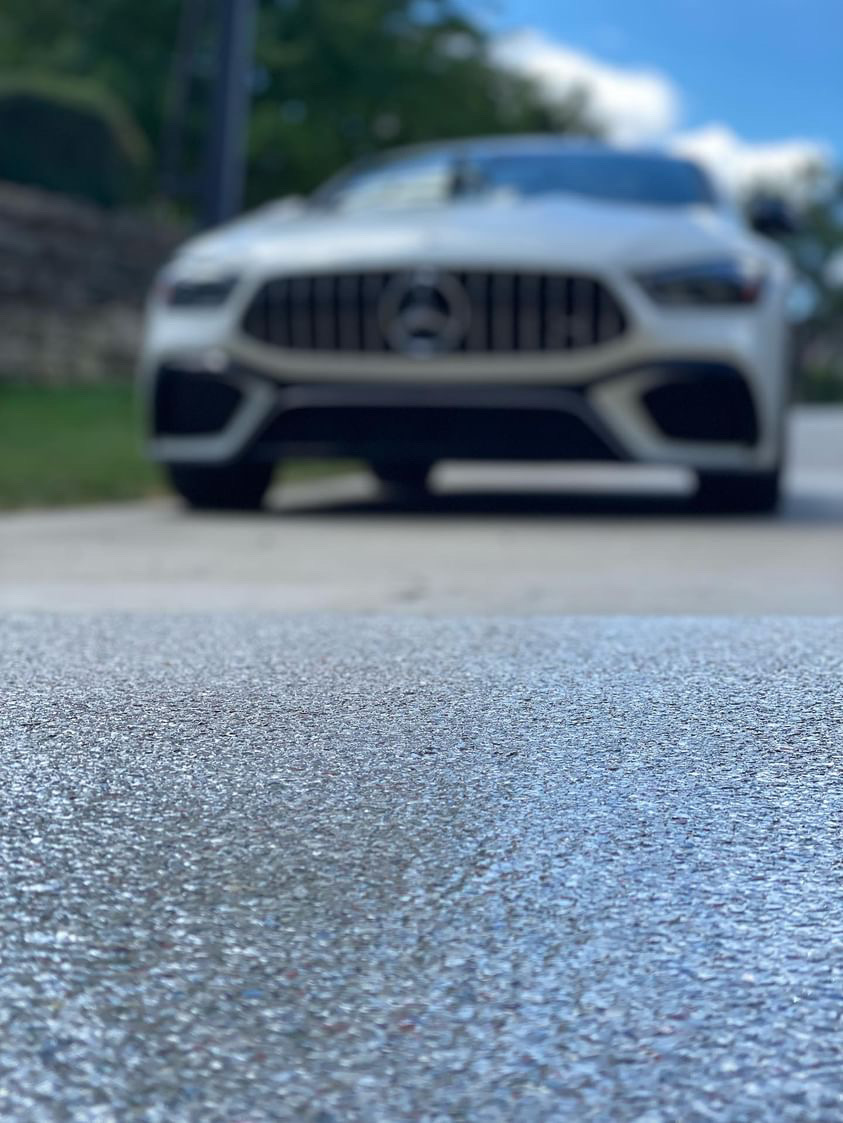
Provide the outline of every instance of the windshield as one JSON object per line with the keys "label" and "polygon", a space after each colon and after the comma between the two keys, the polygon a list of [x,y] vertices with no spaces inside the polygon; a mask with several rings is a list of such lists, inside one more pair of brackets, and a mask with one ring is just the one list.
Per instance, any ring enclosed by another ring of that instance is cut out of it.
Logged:
{"label": "windshield", "polygon": [[598,200],[667,207],[715,203],[712,186],[698,167],[689,161],[664,156],[616,152],[500,152],[481,154],[464,153],[451,149],[378,159],[352,170],[327,184],[314,198],[314,204],[344,211],[440,206],[461,198],[493,193],[527,197],[567,194]]}

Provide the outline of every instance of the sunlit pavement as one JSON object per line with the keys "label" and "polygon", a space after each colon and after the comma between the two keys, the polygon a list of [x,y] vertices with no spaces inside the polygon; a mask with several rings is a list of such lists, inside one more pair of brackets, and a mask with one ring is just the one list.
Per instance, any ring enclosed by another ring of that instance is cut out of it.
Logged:
{"label": "sunlit pavement", "polygon": [[651,496],[595,471],[446,468],[433,499],[409,507],[383,500],[363,475],[280,491],[264,515],[190,516],[168,500],[119,507],[10,515],[0,518],[0,609],[0,640],[0,1119],[266,1123],[548,1123],[591,1120],[618,1123],[835,1123],[843,1117],[843,914],[840,855],[843,646],[843,607],[843,413],[801,411],[786,502],[775,519],[693,516],[678,483],[650,476]]}
{"label": "sunlit pavement", "polygon": [[843,409],[808,407],[794,415],[791,467],[782,513],[774,517],[704,516],[690,512],[681,477],[658,471],[546,466],[445,467],[435,479],[435,494],[425,502],[408,505],[383,498],[367,474],[278,489],[269,511],[253,515],[190,514],[170,500],[130,505],[0,516],[0,610],[314,611],[529,614],[562,613],[843,613]]}
{"label": "sunlit pavement", "polygon": [[7,618],[0,626],[0,741],[0,1118],[12,1120],[293,1123],[553,1123],[560,1120],[623,1123],[837,1123],[843,1116],[843,902],[840,849],[843,648],[840,622],[817,620],[523,619],[183,616],[90,617],[66,615]]}

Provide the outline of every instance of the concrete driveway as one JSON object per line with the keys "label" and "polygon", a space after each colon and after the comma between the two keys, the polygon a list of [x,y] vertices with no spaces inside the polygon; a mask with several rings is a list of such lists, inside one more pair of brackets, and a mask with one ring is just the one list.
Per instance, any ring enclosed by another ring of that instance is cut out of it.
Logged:
{"label": "concrete driveway", "polygon": [[269,511],[254,515],[192,515],[170,500],[118,506],[5,515],[0,520],[0,610],[314,611],[530,614],[559,613],[843,613],[843,409],[808,407],[795,412],[792,423],[792,459],[783,511],[776,517],[703,517],[688,510],[686,480],[661,471],[545,466],[444,467],[436,479],[433,499],[414,509],[386,501],[365,474],[279,489]]}

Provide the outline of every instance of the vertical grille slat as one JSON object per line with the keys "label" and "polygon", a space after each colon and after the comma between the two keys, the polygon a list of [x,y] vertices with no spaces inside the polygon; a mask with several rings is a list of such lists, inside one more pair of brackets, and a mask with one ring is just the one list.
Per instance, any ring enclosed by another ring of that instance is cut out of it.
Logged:
{"label": "vertical grille slat", "polygon": [[276,331],[280,331],[284,341],[283,346],[289,347],[293,346],[293,309],[291,283],[284,280],[279,296],[279,300],[282,312],[282,317],[280,323],[276,324]]}
{"label": "vertical grille slat", "polygon": [[544,305],[545,331],[543,342],[544,349],[550,351],[563,350],[566,346],[566,324],[565,307],[567,286],[564,277],[552,276],[547,279],[545,287],[545,301]]}
{"label": "vertical grille slat", "polygon": [[488,325],[489,315],[487,285],[487,277],[478,273],[466,273],[464,282],[471,310],[471,318],[465,342],[465,350],[471,352],[484,352],[488,347]]}
{"label": "vertical grille slat", "polygon": [[520,297],[518,313],[519,325],[519,350],[533,352],[540,349],[541,330],[540,313],[540,287],[541,277],[525,274],[519,280],[519,293]]}
{"label": "vertical grille slat", "polygon": [[[248,310],[244,326],[247,331],[275,345],[275,329],[277,321],[277,315],[275,309],[275,289],[277,282],[266,285],[257,293]],[[256,329],[260,324],[260,332]]]}
{"label": "vertical grille slat", "polygon": [[386,349],[386,342],[383,337],[378,315],[380,300],[385,284],[385,277],[380,274],[368,274],[363,280],[362,302],[363,320],[362,325],[364,350],[377,352]]}
{"label": "vertical grille slat", "polygon": [[570,278],[567,283],[566,290],[566,348],[573,349],[578,346],[580,309],[579,300],[580,292],[577,278]]}
{"label": "vertical grille slat", "polygon": [[627,329],[626,317],[611,291],[595,278],[574,274],[483,269],[427,270],[421,283],[412,270],[397,272],[368,271],[284,276],[269,280],[258,291],[243,316],[242,331],[269,346],[293,350],[360,353],[384,353],[399,345],[383,317],[400,314],[401,291],[414,294],[427,284],[435,288],[437,275],[447,282],[436,293],[437,309],[450,307],[442,293],[464,293],[464,300],[451,298],[465,320],[462,332],[448,332],[448,346],[426,354],[505,354],[573,351],[605,344],[621,336]]}
{"label": "vertical grille slat", "polygon": [[582,278],[575,278],[572,282],[572,308],[570,324],[570,346],[575,349],[589,345],[592,341],[592,307],[590,282]]}
{"label": "vertical grille slat", "polygon": [[547,350],[548,310],[548,293],[549,281],[546,276],[540,276],[537,298],[539,327],[539,333],[537,350]]}
{"label": "vertical grille slat", "polygon": [[514,350],[514,312],[512,298],[512,280],[511,275],[503,273],[493,274],[491,299],[489,305],[492,316],[492,351],[505,352]]}
{"label": "vertical grille slat", "polygon": [[290,282],[289,307],[289,346],[295,349],[310,349],[310,321],[308,307],[308,302],[311,280],[306,277],[295,277]]}
{"label": "vertical grille slat", "polygon": [[361,335],[358,310],[359,300],[359,277],[355,274],[339,276],[337,286],[337,341],[339,350],[355,351],[360,350]]}
{"label": "vertical grille slat", "polygon": [[315,350],[334,350],[336,346],[337,324],[337,317],[335,303],[335,296],[336,278],[330,274],[316,278],[314,288],[314,319],[315,327],[314,338]]}

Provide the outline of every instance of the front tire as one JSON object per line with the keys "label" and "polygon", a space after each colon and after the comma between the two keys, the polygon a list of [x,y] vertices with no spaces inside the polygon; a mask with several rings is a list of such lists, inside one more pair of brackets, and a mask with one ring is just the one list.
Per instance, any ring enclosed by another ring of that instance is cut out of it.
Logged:
{"label": "front tire", "polygon": [[695,498],[696,506],[705,511],[739,513],[771,513],[778,507],[781,495],[781,471],[778,466],[771,471],[739,474],[707,472],[698,472],[698,487]]}
{"label": "front tire", "polygon": [[166,466],[170,484],[191,508],[202,510],[252,510],[260,508],[273,474],[273,464],[239,464],[218,466],[171,464]]}

